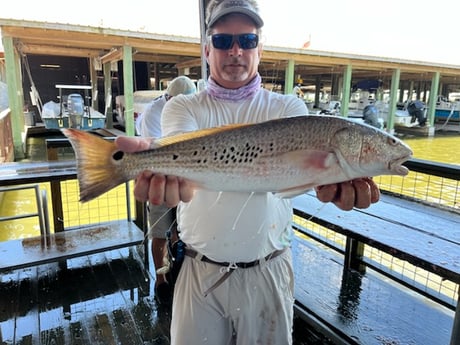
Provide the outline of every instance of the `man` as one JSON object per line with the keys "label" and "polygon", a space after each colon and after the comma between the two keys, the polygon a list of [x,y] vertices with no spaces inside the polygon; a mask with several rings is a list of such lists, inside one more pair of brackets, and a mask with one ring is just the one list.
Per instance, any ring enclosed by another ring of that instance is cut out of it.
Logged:
{"label": "man", "polygon": [[145,137],[151,137],[158,138],[162,136],[161,129],[161,115],[163,108],[168,100],[175,96],[182,94],[186,95],[196,93],[196,85],[191,79],[186,76],[179,76],[170,81],[164,94],[156,98],[149,103],[143,113],[141,113],[136,122],[136,129],[139,135]]}
{"label": "man", "polygon": [[304,96],[304,94],[302,90],[301,89],[301,84],[299,83],[295,85],[292,92],[295,96],[299,98],[303,98]]}
{"label": "man", "polygon": [[[166,252],[166,231],[175,231],[175,222],[176,218],[175,209],[172,210],[163,205],[159,206],[149,205],[149,237],[152,239],[151,248],[154,265],[156,270],[155,291],[155,297],[157,302],[165,306],[171,305],[172,297],[172,288],[164,274],[158,271],[164,264],[164,259]],[[193,81],[185,76],[180,76],[173,79],[169,84],[165,93],[151,102],[146,108],[136,123],[137,130],[140,135],[144,137],[149,137],[158,138],[162,136],[161,129],[161,116],[163,108],[170,99],[181,94],[186,95],[192,94],[196,92],[196,87]]]}
{"label": "man", "polygon": [[[187,180],[169,176],[155,175],[146,171],[139,175],[134,192],[137,199],[155,204],[178,205],[177,218],[181,238],[187,246],[187,253],[175,286],[171,328],[171,345],[223,344],[292,344],[293,306],[293,274],[290,248],[292,212],[290,201],[278,198],[271,193],[239,193],[193,190]],[[249,123],[266,121],[274,118],[306,115],[308,111],[303,101],[292,95],[282,95],[260,88],[261,82],[257,69],[263,51],[259,39],[263,23],[255,0],[210,0],[207,10],[207,39],[205,52],[210,71],[207,89],[189,97],[177,96],[164,107],[162,122],[163,134],[167,135],[235,123]],[[340,184],[328,185],[317,189],[318,197],[323,201],[334,201],[340,208],[365,207],[378,200],[378,189],[371,180],[361,179]],[[126,151],[148,149],[149,143],[119,137],[118,147]]]}

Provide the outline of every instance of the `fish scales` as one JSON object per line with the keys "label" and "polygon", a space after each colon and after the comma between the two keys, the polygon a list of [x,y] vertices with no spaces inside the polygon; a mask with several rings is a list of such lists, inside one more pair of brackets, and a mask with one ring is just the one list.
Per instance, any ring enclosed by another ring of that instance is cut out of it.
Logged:
{"label": "fish scales", "polygon": [[[62,131],[69,138],[76,153],[81,201],[87,201],[120,184],[134,178],[143,170],[151,170],[156,173],[179,176],[192,181],[196,187],[222,191],[249,192],[271,192],[295,194],[317,185],[341,182],[355,178],[389,174],[406,175],[407,169],[400,165],[412,155],[411,149],[400,140],[381,130],[340,117],[321,115],[314,115],[273,120],[255,124],[230,126],[194,132],[158,140],[156,148],[147,151],[132,153],[120,153],[114,143],[110,143],[85,132],[68,129]],[[108,181],[102,181],[105,173]]]}
{"label": "fish scales", "polygon": [[[139,167],[165,174],[180,175],[185,175],[192,179],[201,179],[201,175],[205,178],[212,174],[219,175],[226,179],[234,178],[240,183],[242,177],[258,179],[269,176],[273,179],[276,175],[284,179],[290,168],[282,158],[285,153],[316,147],[327,149],[327,135],[304,137],[301,133],[306,121],[281,121],[276,124],[269,122],[259,126],[250,126],[202,137],[158,148],[154,153],[149,151],[130,156],[132,167]],[[328,131],[318,126],[314,126],[313,132],[322,131]],[[141,156],[142,164],[138,161]]]}

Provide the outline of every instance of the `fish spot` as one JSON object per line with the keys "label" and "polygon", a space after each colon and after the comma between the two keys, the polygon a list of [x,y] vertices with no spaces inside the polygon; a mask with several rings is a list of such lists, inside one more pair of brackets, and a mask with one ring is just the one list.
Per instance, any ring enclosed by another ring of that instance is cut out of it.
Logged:
{"label": "fish spot", "polygon": [[173,160],[177,160],[179,156],[180,155],[174,154],[173,154],[172,158]]}
{"label": "fish spot", "polygon": [[118,151],[114,153],[112,157],[113,157],[114,160],[118,160],[117,161],[122,159],[124,155],[125,154],[121,151]]}

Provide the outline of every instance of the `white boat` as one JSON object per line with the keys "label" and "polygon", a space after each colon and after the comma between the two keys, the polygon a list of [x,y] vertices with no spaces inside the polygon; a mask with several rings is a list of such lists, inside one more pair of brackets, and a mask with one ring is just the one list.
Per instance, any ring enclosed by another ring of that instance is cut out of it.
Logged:
{"label": "white boat", "polygon": [[[134,121],[136,121],[139,115],[142,113],[152,100],[164,94],[165,90],[142,90],[133,92],[133,103],[134,117]],[[124,95],[120,95],[115,97],[116,103],[116,108],[114,111],[117,120],[120,125],[125,126],[125,99]]]}
{"label": "white boat", "polygon": [[372,105],[376,102],[374,94],[364,90],[359,90],[351,94],[350,100],[348,106],[348,117],[355,118],[363,118],[363,112],[366,106]]}
{"label": "white boat", "polygon": [[[385,101],[376,100],[374,94],[367,91],[361,90],[352,94],[349,105],[348,117],[353,118],[363,118],[365,108],[372,105],[376,107],[378,111],[378,122],[382,124],[382,128],[386,126],[389,115],[389,103]],[[394,124],[398,126],[411,127],[418,126],[419,122],[411,116],[406,108],[401,109],[396,109],[395,113]]]}
{"label": "white boat", "polygon": [[440,120],[444,121],[449,120],[455,120],[460,121],[460,99],[456,99],[455,101],[451,101],[446,97],[442,95],[438,95],[436,101],[435,116],[435,120]]}

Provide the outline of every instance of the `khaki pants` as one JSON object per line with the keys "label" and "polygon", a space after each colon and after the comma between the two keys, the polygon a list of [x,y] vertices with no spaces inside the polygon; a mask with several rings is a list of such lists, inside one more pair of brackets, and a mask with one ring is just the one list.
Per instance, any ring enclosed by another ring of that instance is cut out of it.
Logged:
{"label": "khaki pants", "polygon": [[224,274],[226,267],[208,263],[186,256],[176,284],[174,293],[171,332],[171,345],[228,345],[232,344],[243,345],[261,344],[282,345],[292,344],[293,309],[294,300],[293,295],[294,278],[292,267],[291,249],[278,256],[258,266],[244,269],[238,268],[221,284],[204,297],[204,293]]}

